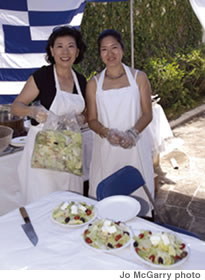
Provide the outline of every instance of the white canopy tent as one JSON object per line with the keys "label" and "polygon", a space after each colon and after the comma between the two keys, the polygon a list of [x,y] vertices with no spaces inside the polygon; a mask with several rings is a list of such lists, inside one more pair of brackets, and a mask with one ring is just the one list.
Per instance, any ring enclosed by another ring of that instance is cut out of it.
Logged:
{"label": "white canopy tent", "polygon": [[203,28],[203,42],[205,42],[205,0],[190,0],[190,3],[193,9]]}

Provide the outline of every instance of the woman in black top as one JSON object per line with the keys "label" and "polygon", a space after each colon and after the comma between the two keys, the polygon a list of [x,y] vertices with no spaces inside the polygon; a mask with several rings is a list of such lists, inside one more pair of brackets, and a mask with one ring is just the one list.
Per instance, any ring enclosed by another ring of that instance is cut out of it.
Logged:
{"label": "woman in black top", "polygon": [[[17,97],[12,105],[12,113],[18,116],[28,116],[32,118],[32,124],[27,137],[27,141],[18,170],[22,194],[24,203],[30,203],[51,192],[59,190],[70,190],[83,193],[83,181],[81,177],[68,173],[31,168],[31,158],[36,134],[42,129],[43,125],[47,118],[48,110],[59,116],[71,112],[77,115],[83,114],[85,110],[84,96],[86,84],[86,79],[82,74],[78,73],[72,69],[73,64],[79,63],[83,58],[86,46],[79,31],[74,28],[63,26],[55,29],[49,37],[46,50],[47,54],[46,58],[50,65],[42,67],[30,76],[23,89]],[[41,106],[28,106],[32,101],[40,101]]]}

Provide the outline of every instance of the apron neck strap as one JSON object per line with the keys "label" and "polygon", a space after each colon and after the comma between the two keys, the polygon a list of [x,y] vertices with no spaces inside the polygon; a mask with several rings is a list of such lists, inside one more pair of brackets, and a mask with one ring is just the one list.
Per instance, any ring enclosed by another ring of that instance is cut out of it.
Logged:
{"label": "apron neck strap", "polygon": [[[128,79],[130,86],[135,85],[136,83],[134,78],[128,66],[126,66],[123,62],[122,65],[125,71],[128,78]],[[102,89],[103,84],[105,75],[105,72],[107,68],[106,68],[101,72],[98,84],[100,90],[101,89]]]}
{"label": "apron neck strap", "polygon": [[[76,85],[77,93],[82,96],[82,94],[79,84],[76,74],[73,70],[72,68],[71,70],[74,81],[75,87]],[[55,65],[54,66],[54,74],[56,86],[56,90],[59,91],[61,91],[60,86],[58,79],[58,78]]]}

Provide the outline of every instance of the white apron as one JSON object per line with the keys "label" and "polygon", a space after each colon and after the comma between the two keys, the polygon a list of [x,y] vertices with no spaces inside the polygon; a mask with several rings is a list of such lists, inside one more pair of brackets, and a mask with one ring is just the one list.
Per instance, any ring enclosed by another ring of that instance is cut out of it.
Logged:
{"label": "white apron", "polygon": [[[19,177],[22,196],[22,203],[27,204],[37,200],[43,196],[55,191],[64,190],[69,190],[83,194],[83,181],[82,177],[65,172],[61,172],[35,168],[31,168],[31,159],[36,135],[41,129],[42,131],[43,124],[38,124],[40,125],[30,127],[27,137],[27,140],[20,163],[18,169],[18,173]],[[54,73],[56,88],[56,95],[51,105],[50,110],[57,115],[62,115],[71,112],[76,112],[74,113],[79,114],[84,110],[85,104],[80,88],[75,72],[72,69],[72,73],[77,90],[78,94],[74,94],[62,91],[60,88],[55,68],[54,66]]]}
{"label": "white apron", "polygon": [[[96,197],[96,189],[99,183],[105,178],[126,165],[131,165],[139,169],[153,197],[154,195],[154,176],[150,143],[149,134],[146,129],[140,134],[140,138],[138,141],[136,146],[130,149],[124,149],[118,146],[111,145],[105,138],[103,139],[95,133],[93,152],[92,155],[90,170],[89,187],[90,185],[89,194],[92,197]],[[116,89],[103,90],[103,83],[106,69],[103,70],[98,81],[96,78],[97,86],[96,98],[98,117],[99,121],[106,127],[125,131],[134,126],[136,122],[141,116],[140,94],[136,79],[137,71],[134,78],[129,68],[123,64],[129,82],[129,86],[124,88]],[[146,194],[142,191],[138,190],[136,194],[141,196],[147,200]]]}

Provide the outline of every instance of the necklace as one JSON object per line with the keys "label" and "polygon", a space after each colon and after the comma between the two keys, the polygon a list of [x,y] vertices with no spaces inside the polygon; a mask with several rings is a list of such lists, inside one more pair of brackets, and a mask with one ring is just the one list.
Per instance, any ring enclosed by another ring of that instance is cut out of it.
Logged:
{"label": "necklace", "polygon": [[107,72],[106,70],[105,75],[106,77],[112,80],[118,79],[122,77],[124,74],[125,76],[125,72],[124,71],[120,74],[117,76],[113,76],[107,73]]}

